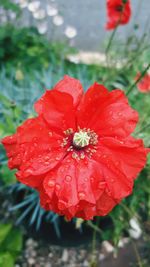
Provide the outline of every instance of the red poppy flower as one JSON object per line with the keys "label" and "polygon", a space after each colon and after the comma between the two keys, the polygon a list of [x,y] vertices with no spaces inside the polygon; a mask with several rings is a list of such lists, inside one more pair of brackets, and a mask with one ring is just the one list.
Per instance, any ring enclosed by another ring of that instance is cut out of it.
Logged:
{"label": "red poppy flower", "polygon": [[[144,93],[150,92],[150,74],[148,73],[138,82],[137,86],[139,90],[140,91]],[[136,81],[141,75],[141,73],[138,73],[135,79]]]}
{"label": "red poppy flower", "polygon": [[131,13],[130,0],[107,0],[107,14],[108,20],[106,25],[106,29],[109,30],[111,30],[115,28],[119,25],[123,25],[128,23],[130,19],[131,15]]}
{"label": "red poppy flower", "polygon": [[134,180],[145,165],[147,152],[142,140],[138,140],[130,135],[133,131],[138,120],[138,113],[130,107],[127,99],[123,91],[117,90],[110,92],[102,85],[96,83],[90,87],[84,95],[80,81],[70,77],[66,76],[56,85],[53,90],[47,90],[45,94],[35,103],[35,109],[38,114],[36,118],[26,120],[17,130],[16,134],[4,138],[2,142],[5,147],[9,160],[8,164],[10,169],[17,168],[16,176],[19,181],[38,190],[40,194],[41,206],[47,210],[51,210],[61,215],[65,215],[69,220],[73,217],[80,217],[84,219],[92,219],[94,215],[103,216],[109,213],[115,205],[119,203],[123,198],[131,194]]}

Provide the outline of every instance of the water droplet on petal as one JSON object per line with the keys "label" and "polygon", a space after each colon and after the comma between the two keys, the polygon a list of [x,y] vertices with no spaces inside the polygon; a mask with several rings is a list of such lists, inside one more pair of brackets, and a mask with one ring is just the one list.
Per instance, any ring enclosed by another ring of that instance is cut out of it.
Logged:
{"label": "water droplet on petal", "polygon": [[48,182],[48,186],[52,188],[53,187],[55,186],[55,181],[53,180],[49,180]]}
{"label": "water droplet on petal", "polygon": [[84,199],[86,195],[85,194],[84,192],[80,192],[79,191],[78,196],[80,200]]}
{"label": "water droplet on petal", "polygon": [[94,177],[92,177],[90,178],[91,182],[94,182]]}
{"label": "water droplet on petal", "polygon": [[49,156],[45,156],[45,160],[49,160],[51,158]]}
{"label": "water droplet on petal", "polygon": [[55,158],[57,162],[58,161],[60,160],[60,157],[57,157]]}
{"label": "water droplet on petal", "polygon": [[60,199],[58,203],[58,207],[61,211],[62,210],[66,209],[66,205],[67,203],[65,201],[61,200]]}
{"label": "water droplet on petal", "polygon": [[50,130],[48,133],[49,136],[52,136],[53,134]]}
{"label": "water droplet on petal", "polygon": [[69,182],[72,180],[72,177],[68,175],[66,175],[65,179],[68,183]]}
{"label": "water droplet on petal", "polygon": [[[44,165],[48,166],[46,165],[49,165],[49,163],[50,162],[46,161],[45,160]],[[40,159],[39,162],[42,162]]]}
{"label": "water droplet on petal", "polygon": [[88,178],[84,178],[84,181],[87,182],[88,180]]}
{"label": "water droplet on petal", "polygon": [[107,187],[106,192],[108,195],[109,196],[111,196],[111,193],[109,189]]}
{"label": "water droplet on petal", "polygon": [[56,186],[56,191],[59,191],[61,187],[60,184],[56,184],[55,188]]}
{"label": "water droplet on petal", "polygon": [[104,189],[104,188],[106,184],[106,182],[104,181],[100,182],[99,181],[98,188],[100,189]]}

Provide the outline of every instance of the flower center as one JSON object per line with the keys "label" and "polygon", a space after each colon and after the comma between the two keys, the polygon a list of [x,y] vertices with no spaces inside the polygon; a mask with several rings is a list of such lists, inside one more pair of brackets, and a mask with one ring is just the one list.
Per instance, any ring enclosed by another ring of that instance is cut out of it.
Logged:
{"label": "flower center", "polygon": [[124,8],[123,5],[118,5],[115,7],[116,11],[121,12],[122,12]]}
{"label": "flower center", "polygon": [[75,133],[73,137],[73,145],[78,148],[83,148],[89,145],[90,139],[90,138],[89,134],[85,131],[80,130],[80,131]]}
{"label": "flower center", "polygon": [[72,153],[72,158],[77,159],[77,160],[84,159],[86,155],[89,157],[90,157],[96,152],[97,148],[98,140],[98,136],[94,131],[89,128],[83,128],[81,129],[78,125],[78,131],[76,132],[74,132],[72,128],[70,128],[64,131],[64,134],[67,136],[63,138],[63,141],[61,145],[63,147],[68,146],[67,151]]}

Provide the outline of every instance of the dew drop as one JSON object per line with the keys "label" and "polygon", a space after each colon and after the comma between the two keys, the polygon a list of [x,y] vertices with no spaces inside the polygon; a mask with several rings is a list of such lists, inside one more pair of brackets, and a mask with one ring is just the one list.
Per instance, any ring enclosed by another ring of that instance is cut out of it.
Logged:
{"label": "dew drop", "polygon": [[93,184],[94,181],[94,177],[91,177],[90,179]]}
{"label": "dew drop", "polygon": [[48,134],[50,137],[53,135],[51,131],[49,131]]}
{"label": "dew drop", "polygon": [[[46,165],[49,165],[49,163],[50,162],[46,161],[45,160],[44,165],[48,166]],[[40,159],[39,162],[42,162]]]}
{"label": "dew drop", "polygon": [[107,187],[106,193],[109,195],[107,196],[111,196],[111,193],[109,189]]}
{"label": "dew drop", "polygon": [[49,180],[48,185],[48,186],[52,188],[53,187],[55,186],[55,181],[53,180]]}
{"label": "dew drop", "polygon": [[45,160],[49,160],[51,158],[49,156],[45,156]]}
{"label": "dew drop", "polygon": [[66,175],[65,179],[68,183],[69,182],[72,180],[72,177],[68,175]]}
{"label": "dew drop", "polygon": [[66,202],[62,200],[61,199],[58,203],[58,206],[60,210],[62,210],[66,209]]}
{"label": "dew drop", "polygon": [[84,199],[85,197],[85,193],[83,192],[79,192],[78,195],[80,200]]}
{"label": "dew drop", "polygon": [[107,182],[102,181],[104,182],[99,182],[98,187],[99,189],[103,189],[105,187],[106,183]]}
{"label": "dew drop", "polygon": [[56,191],[59,191],[61,187],[60,184],[56,184]]}
{"label": "dew drop", "polygon": [[88,180],[88,178],[84,178],[84,181],[87,182]]}

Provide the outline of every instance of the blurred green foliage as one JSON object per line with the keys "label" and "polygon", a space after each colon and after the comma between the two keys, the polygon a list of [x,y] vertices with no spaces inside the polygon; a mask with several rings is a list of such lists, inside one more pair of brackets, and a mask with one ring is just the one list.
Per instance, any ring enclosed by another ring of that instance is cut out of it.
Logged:
{"label": "blurred green foliage", "polygon": [[3,9],[7,10],[8,11],[9,10],[14,12],[18,15],[20,15],[21,11],[19,5],[16,4],[10,0],[1,0],[0,2],[0,6],[4,8]]}
{"label": "blurred green foliage", "polygon": [[20,231],[12,226],[11,224],[0,224],[0,267],[14,267],[15,262],[18,256],[22,249],[22,235]]}
{"label": "blurred green foliage", "polygon": [[29,73],[36,69],[40,70],[46,68],[51,64],[53,64],[54,59],[58,63],[65,57],[68,52],[72,50],[72,49],[68,47],[66,43],[51,43],[44,37],[39,34],[36,28],[30,27],[32,28],[17,28],[10,24],[6,24],[5,26],[0,27],[0,66],[5,65],[11,73],[12,66],[17,66],[21,68],[25,71]]}

